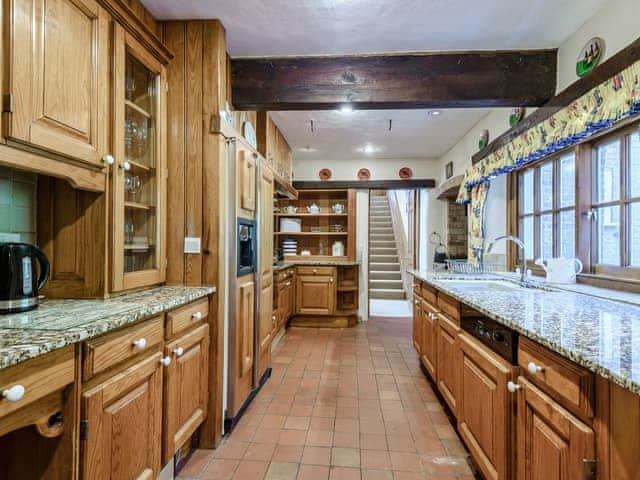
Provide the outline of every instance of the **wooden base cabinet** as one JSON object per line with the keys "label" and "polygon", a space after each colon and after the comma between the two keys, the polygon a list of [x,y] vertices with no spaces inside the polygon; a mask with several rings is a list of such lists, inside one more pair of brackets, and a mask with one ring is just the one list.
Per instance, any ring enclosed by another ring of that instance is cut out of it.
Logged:
{"label": "wooden base cabinet", "polygon": [[[508,384],[514,377],[514,367],[465,333],[461,333],[458,337],[460,345],[460,356],[461,380],[458,401],[457,415],[459,432],[486,480],[498,480],[512,478],[514,445],[512,420],[514,412],[514,399],[507,389]],[[545,476],[527,476],[528,479],[546,480]]]}
{"label": "wooden base cabinet", "polygon": [[433,380],[437,379],[437,331],[438,317],[435,309],[426,301],[422,299],[421,327],[418,328],[421,335],[420,345],[421,359],[422,363],[429,373]]}
{"label": "wooden base cabinet", "polygon": [[418,354],[421,354],[422,334],[422,299],[418,296],[414,294],[413,301],[413,322],[412,337],[413,345]]}
{"label": "wooden base cabinet", "polygon": [[461,330],[459,326],[457,325],[445,315],[439,314],[437,324],[435,330],[437,358],[437,382],[438,388],[454,415],[457,414],[459,387],[461,379],[460,362],[460,349],[458,341],[458,336]]}
{"label": "wooden base cabinet", "polygon": [[159,475],[161,466],[162,410],[162,354],[158,352],[113,376],[82,394],[82,419],[81,434],[82,438],[81,469],[81,478],[94,480],[131,479],[155,479]]}
{"label": "wooden base cabinet", "polygon": [[164,355],[172,360],[164,372],[164,426],[163,465],[167,463],[176,452],[178,448],[184,444],[205,419],[207,410],[207,383],[209,367],[209,325],[204,324],[166,345]]}
{"label": "wooden base cabinet", "polygon": [[518,480],[582,480],[595,477],[588,471],[595,458],[595,439],[593,430],[562,407],[555,401],[523,377],[518,377],[517,475]]}
{"label": "wooden base cabinet", "polygon": [[331,315],[335,312],[336,284],[335,279],[336,275],[335,268],[331,267],[320,267],[316,268],[306,267],[299,267],[297,272],[296,295],[296,313],[300,315]]}

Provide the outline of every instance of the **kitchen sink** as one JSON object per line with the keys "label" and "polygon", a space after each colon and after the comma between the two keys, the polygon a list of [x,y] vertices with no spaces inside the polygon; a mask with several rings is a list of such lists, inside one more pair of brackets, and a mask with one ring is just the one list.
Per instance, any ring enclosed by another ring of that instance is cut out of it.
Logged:
{"label": "kitchen sink", "polygon": [[522,285],[518,283],[508,281],[496,280],[463,279],[458,278],[454,279],[440,279],[437,281],[455,289],[474,290],[490,290],[504,292],[511,292],[535,287],[528,285]]}

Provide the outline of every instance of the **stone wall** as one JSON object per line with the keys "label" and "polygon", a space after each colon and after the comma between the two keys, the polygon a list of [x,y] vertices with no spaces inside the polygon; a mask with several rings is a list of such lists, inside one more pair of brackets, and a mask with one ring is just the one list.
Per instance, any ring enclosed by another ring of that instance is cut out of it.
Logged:
{"label": "stone wall", "polygon": [[447,223],[448,227],[447,240],[447,245],[448,255],[452,258],[467,258],[467,206],[463,205],[451,201],[447,203]]}

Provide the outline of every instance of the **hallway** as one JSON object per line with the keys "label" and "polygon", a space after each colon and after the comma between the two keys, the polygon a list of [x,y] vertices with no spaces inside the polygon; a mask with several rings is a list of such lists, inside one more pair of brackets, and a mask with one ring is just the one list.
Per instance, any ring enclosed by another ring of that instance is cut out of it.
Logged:
{"label": "hallway", "polygon": [[181,473],[179,479],[256,480],[413,480],[423,479],[446,480],[469,480],[473,478],[466,460],[467,454],[420,369],[418,357],[411,344],[411,319],[373,319],[350,329],[337,330],[319,329],[290,329],[273,358],[273,375],[256,398],[237,427],[217,451],[200,450],[195,453]]}

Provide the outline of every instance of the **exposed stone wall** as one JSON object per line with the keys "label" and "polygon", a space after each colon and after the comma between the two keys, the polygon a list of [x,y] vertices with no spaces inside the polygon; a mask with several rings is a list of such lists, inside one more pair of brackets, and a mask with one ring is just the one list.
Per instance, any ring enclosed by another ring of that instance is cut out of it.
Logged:
{"label": "exposed stone wall", "polygon": [[468,236],[467,215],[467,206],[463,205],[451,201],[447,203],[447,245],[448,255],[453,258],[467,257],[467,240]]}

